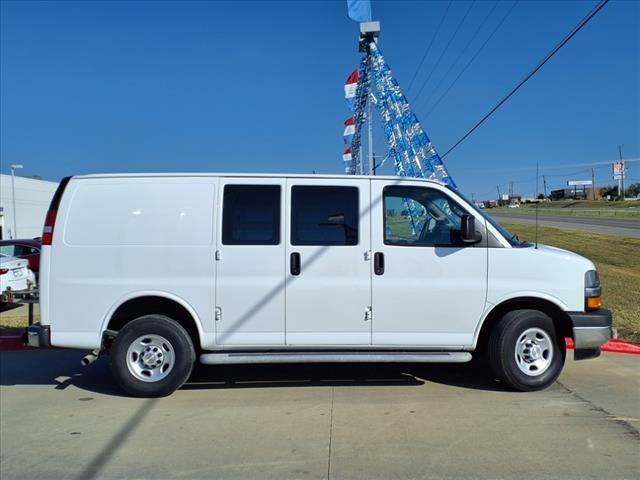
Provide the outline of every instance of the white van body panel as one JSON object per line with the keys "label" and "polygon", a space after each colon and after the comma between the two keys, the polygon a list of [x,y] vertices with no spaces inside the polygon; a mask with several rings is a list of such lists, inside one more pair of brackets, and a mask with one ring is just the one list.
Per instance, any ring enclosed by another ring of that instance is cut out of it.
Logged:
{"label": "white van body panel", "polygon": [[509,299],[526,296],[547,299],[560,306],[563,310],[574,311],[580,311],[584,309],[584,291],[580,286],[584,285],[584,276],[586,271],[596,269],[592,262],[578,255],[568,251],[540,244],[537,248],[533,247],[501,249],[489,249],[488,302],[498,304]]}
{"label": "white van body panel", "polygon": [[202,332],[214,332],[215,231],[214,226],[217,178],[119,178],[90,178],[70,181],[62,198],[54,233],[53,247],[45,249],[45,277],[48,281],[48,302],[44,298],[45,308],[51,314],[52,341],[55,346],[86,348],[99,348],[104,320],[118,298],[131,298],[137,291],[162,291],[185,300],[197,314]]}
{"label": "white van body panel", "polygon": [[[72,177],[61,198],[51,246],[44,246],[41,253],[40,284],[42,325],[50,325],[52,345],[91,349],[99,348],[103,334],[114,311],[127,300],[148,295],[165,296],[184,306],[192,315],[200,335],[200,346],[205,350],[254,348],[297,349],[320,347],[397,349],[403,347],[446,350],[473,350],[484,319],[494,306],[513,298],[535,297],[549,301],[567,311],[584,311],[584,274],[595,267],[590,261],[566,251],[543,246],[515,248],[465,200],[439,182],[393,177],[203,174],[122,174]],[[455,199],[495,240],[494,245],[457,248],[389,246],[383,243],[380,194],[384,185],[408,184],[436,189]],[[359,241],[357,245],[320,247],[290,244],[290,187],[296,185],[358,186],[360,203]],[[258,248],[226,245],[221,242],[223,187],[228,183],[253,184],[277,184],[282,186],[280,244]],[[385,252],[386,272],[381,276],[373,275],[372,260],[374,252]],[[294,278],[290,272],[290,253],[301,253],[302,274]],[[251,307],[260,304],[260,315]],[[216,306],[221,314],[216,322]]]}
{"label": "white van body panel", "polygon": [[[288,345],[322,346],[341,345],[371,345],[371,321],[367,312],[371,305],[371,262],[368,254],[371,248],[370,203],[370,181],[347,176],[338,186],[357,188],[359,201],[358,244],[350,246],[326,246],[292,245],[291,235],[287,235],[286,308],[286,340]],[[291,219],[291,201],[292,187],[325,187],[328,183],[323,179],[296,179],[287,180],[288,207],[286,219]],[[301,275],[292,275],[290,269],[290,255],[295,252],[300,253]]]}
{"label": "white van body panel", "polygon": [[[224,245],[221,240],[221,235],[217,235],[218,262],[217,260],[216,295],[219,318],[216,322],[216,344],[228,346],[247,346],[276,345],[281,346],[285,344],[285,250],[284,246],[285,230],[284,213],[285,179],[240,177],[241,178],[220,178],[218,202],[224,209],[224,198],[225,186],[242,185],[264,185],[280,187],[280,214],[279,245]],[[222,214],[218,214],[218,231],[222,232]]]}
{"label": "white van body panel", "polygon": [[[465,246],[446,247],[385,245],[383,237],[384,230],[383,193],[385,187],[389,185],[388,181],[372,180],[372,228],[373,250],[383,252],[385,256],[385,271],[383,275],[373,275],[373,343],[392,345],[426,345],[442,348],[470,345],[473,340],[473,333],[486,308],[487,264],[487,247]],[[408,181],[401,184],[442,191],[451,197],[450,191],[439,185],[426,185],[422,182]],[[486,222],[483,217],[472,210],[478,225],[484,227]]]}

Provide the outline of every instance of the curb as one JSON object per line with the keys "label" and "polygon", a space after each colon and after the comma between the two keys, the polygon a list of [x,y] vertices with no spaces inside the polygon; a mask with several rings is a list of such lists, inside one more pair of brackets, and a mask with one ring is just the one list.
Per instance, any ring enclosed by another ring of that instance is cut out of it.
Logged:
{"label": "curb", "polygon": [[[616,339],[612,339],[601,346],[601,351],[606,352],[623,353],[627,354],[640,355],[640,344],[635,343],[627,341]],[[566,338],[566,345],[569,350],[574,348],[573,340],[570,338]]]}
{"label": "curb", "polygon": [[[601,351],[606,352],[622,353],[627,354],[640,355],[640,344],[622,340],[611,340],[601,346]],[[42,350],[47,348],[34,348],[24,344],[21,336],[5,336],[0,338],[0,351],[31,350]],[[565,338],[567,349],[573,349],[574,345],[571,338]]]}
{"label": "curb", "polygon": [[33,348],[24,344],[21,336],[4,336],[0,338],[0,351],[10,351],[26,349],[29,349]]}

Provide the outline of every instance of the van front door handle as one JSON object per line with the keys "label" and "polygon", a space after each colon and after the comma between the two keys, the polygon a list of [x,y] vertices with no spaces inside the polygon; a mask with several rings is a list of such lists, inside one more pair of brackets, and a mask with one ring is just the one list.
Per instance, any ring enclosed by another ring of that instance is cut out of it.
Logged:
{"label": "van front door handle", "polygon": [[385,271],[385,263],[384,254],[381,252],[376,252],[374,255],[374,273],[377,275],[383,275]]}
{"label": "van front door handle", "polygon": [[292,252],[290,256],[290,273],[295,276],[299,275],[301,271],[301,260],[300,253],[296,252]]}

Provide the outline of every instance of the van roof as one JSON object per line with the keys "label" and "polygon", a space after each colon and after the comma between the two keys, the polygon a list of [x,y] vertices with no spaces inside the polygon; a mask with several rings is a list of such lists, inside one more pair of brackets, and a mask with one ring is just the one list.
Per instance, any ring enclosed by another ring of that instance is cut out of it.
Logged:
{"label": "van roof", "polygon": [[[140,177],[144,178],[163,177],[223,177],[227,178],[231,177],[274,178],[321,178],[347,180],[354,179],[370,179],[373,177],[366,175],[314,174],[298,174],[276,173],[272,174],[266,173],[114,173],[110,174],[94,174],[73,176],[73,179],[110,178],[133,178]],[[413,177],[389,176],[376,176],[375,179],[399,181],[420,181],[444,185],[444,183],[437,180],[432,180]]]}

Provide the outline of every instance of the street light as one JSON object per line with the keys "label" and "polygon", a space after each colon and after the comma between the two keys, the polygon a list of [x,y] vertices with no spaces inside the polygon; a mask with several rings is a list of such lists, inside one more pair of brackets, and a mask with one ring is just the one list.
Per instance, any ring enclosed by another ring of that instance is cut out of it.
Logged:
{"label": "street light", "polygon": [[11,167],[12,184],[12,192],[13,214],[13,239],[17,238],[17,221],[16,208],[15,185],[15,170],[24,168],[22,164],[13,164],[9,166]]}

